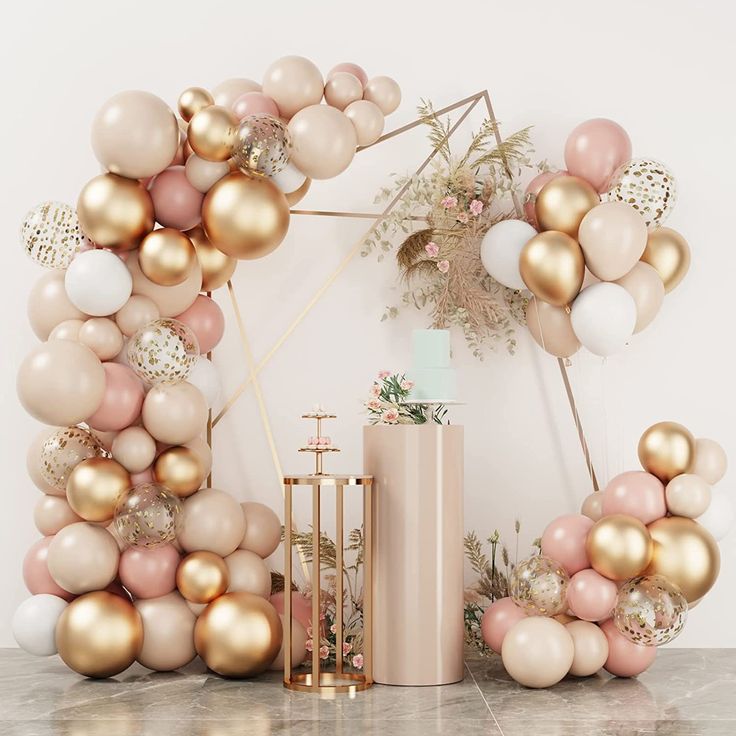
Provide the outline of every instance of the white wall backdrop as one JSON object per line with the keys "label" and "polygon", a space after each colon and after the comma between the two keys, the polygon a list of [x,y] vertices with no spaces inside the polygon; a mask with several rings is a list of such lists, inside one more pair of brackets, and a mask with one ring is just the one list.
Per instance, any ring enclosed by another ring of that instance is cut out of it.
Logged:
{"label": "white wall backdrop", "polygon": [[[419,98],[429,98],[439,107],[488,87],[504,133],[532,124],[538,157],[561,166],[564,137],[577,122],[596,115],[615,118],[630,132],[636,154],[665,160],[679,179],[679,202],[669,223],[689,238],[694,258],[689,276],[667,299],[658,319],[622,354],[604,363],[588,355],[575,358],[570,374],[601,479],[636,465],[636,442],[644,427],[671,418],[721,442],[736,464],[733,279],[736,272],[732,199],[734,192],[733,10],[729,4],[622,0],[616,4],[527,2],[405,3],[378,1],[360,7],[337,1],[272,5],[211,0],[109,3],[25,1],[5,11],[0,54],[4,84],[1,116],[3,287],[0,292],[3,507],[0,516],[1,569],[0,646],[13,645],[8,619],[25,592],[21,576],[22,555],[37,536],[31,517],[38,492],[25,475],[24,455],[37,427],[18,405],[14,389],[16,368],[35,340],[24,318],[26,296],[40,272],[18,246],[18,226],[26,210],[45,198],[74,203],[80,187],[99,170],[87,140],[91,116],[107,97],[123,88],[149,89],[174,105],[179,91],[192,84],[211,86],[232,75],[258,79],[273,59],[292,52],[311,57],[325,72],[338,61],[356,61],[372,74],[390,74],[401,83],[405,100],[388,122],[390,129],[413,119]],[[516,356],[499,351],[478,363],[455,335],[455,360],[466,405],[453,413],[466,427],[466,525],[485,537],[498,528],[514,553],[513,520],[521,519],[520,556],[554,514],[575,511],[590,487],[555,360],[541,353],[522,329]],[[424,316],[410,310],[391,323],[378,322],[385,306],[401,298],[392,262],[356,257],[267,365],[259,377],[283,468],[307,471],[307,460],[294,452],[311,428],[297,417],[316,400],[340,414],[330,433],[345,449],[332,469],[360,469],[363,395],[377,369],[408,367],[408,330],[424,324]],[[256,361],[262,358],[361,234],[364,223],[293,218],[287,241],[270,258],[240,265],[234,280]],[[251,388],[215,432],[215,483],[240,497],[265,501],[280,509],[281,494]],[[350,169],[336,180],[315,184],[303,205],[310,209],[373,209],[373,195],[391,173],[412,170],[428,151],[422,130],[357,157]],[[736,602],[736,534],[722,542],[723,568],[717,587],[693,613],[679,646],[736,646],[736,634],[724,616]],[[227,294],[218,293],[230,330],[216,356],[228,394],[246,373]],[[721,482],[734,486],[735,469]]]}

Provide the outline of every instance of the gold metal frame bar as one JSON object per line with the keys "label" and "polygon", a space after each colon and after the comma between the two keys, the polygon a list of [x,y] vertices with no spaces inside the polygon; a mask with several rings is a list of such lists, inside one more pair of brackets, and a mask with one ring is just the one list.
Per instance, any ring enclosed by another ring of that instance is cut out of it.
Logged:
{"label": "gold metal frame bar", "polygon": [[343,507],[344,503],[344,487],[340,485],[335,488],[336,502],[336,511],[335,515],[336,527],[336,539],[335,543],[336,551],[336,655],[336,671],[338,675],[343,673],[343,649],[344,633],[343,629],[344,583],[343,577],[344,533]]}
{"label": "gold metal frame bar", "polygon": [[312,537],[313,561],[312,586],[312,685],[320,686],[320,631],[321,627],[320,614],[321,592],[320,515],[320,487],[318,483],[313,487],[312,496],[313,503],[312,516],[313,532]]}
{"label": "gold metal frame bar", "polygon": [[285,511],[284,538],[284,620],[285,624],[284,633],[284,683],[290,682],[292,678],[292,650],[291,646],[292,636],[292,598],[291,594],[292,580],[292,524],[288,522],[292,517],[292,485],[284,485]]}

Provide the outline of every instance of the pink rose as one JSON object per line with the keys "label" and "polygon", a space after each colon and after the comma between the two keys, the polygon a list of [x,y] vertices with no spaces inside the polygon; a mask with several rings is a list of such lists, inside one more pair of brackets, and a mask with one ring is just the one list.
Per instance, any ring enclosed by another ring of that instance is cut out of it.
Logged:
{"label": "pink rose", "polygon": [[306,642],[305,647],[307,651],[312,652],[313,650],[313,640],[309,638]]}
{"label": "pink rose", "polygon": [[457,206],[457,198],[453,196],[448,195],[443,198],[440,203],[445,209],[451,209]]}
{"label": "pink rose", "polygon": [[435,242],[430,242],[425,246],[425,250],[430,257],[436,257],[439,253],[439,247]]}
{"label": "pink rose", "polygon": [[330,632],[333,634],[335,634],[337,629],[336,624],[332,624],[330,628]]}
{"label": "pink rose", "polygon": [[401,386],[402,390],[409,391],[414,387],[414,382],[406,379],[401,382],[400,386]]}
{"label": "pink rose", "polygon": [[398,420],[399,416],[398,409],[392,408],[384,411],[382,415],[382,421],[391,424],[395,424]]}
{"label": "pink rose", "polygon": [[463,224],[467,224],[469,220],[469,218],[468,214],[464,212],[460,212],[456,217],[457,221]]}
{"label": "pink rose", "polygon": [[476,217],[482,213],[484,206],[483,202],[479,200],[475,199],[469,203],[469,209],[472,215]]}
{"label": "pink rose", "polygon": [[374,398],[366,402],[366,407],[373,411],[377,411],[381,408],[381,404],[380,399]]}
{"label": "pink rose", "polygon": [[369,395],[372,397],[376,398],[380,396],[381,390],[381,386],[377,383],[372,385],[369,391]]}
{"label": "pink rose", "polygon": [[355,654],[352,659],[352,665],[357,669],[362,670],[364,665],[364,660],[362,654]]}
{"label": "pink rose", "polygon": [[322,645],[324,646],[320,647],[319,654],[319,658],[322,659],[327,659],[329,655],[329,649],[326,645]]}
{"label": "pink rose", "polygon": [[343,656],[347,655],[352,649],[352,644],[347,642],[343,642],[342,648],[343,652]]}
{"label": "pink rose", "polygon": [[446,274],[449,270],[450,265],[448,260],[442,260],[437,263],[437,267],[440,272],[444,274]]}
{"label": "pink rose", "polygon": [[386,370],[383,370],[378,373],[378,378],[379,380],[383,380],[391,376],[391,372]]}

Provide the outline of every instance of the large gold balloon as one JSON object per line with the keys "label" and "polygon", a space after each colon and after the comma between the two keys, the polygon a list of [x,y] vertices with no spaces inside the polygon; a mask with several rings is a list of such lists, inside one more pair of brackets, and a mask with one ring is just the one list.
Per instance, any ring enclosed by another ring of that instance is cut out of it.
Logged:
{"label": "large gold balloon", "polygon": [[545,231],[550,230],[561,231],[573,237],[577,237],[579,226],[585,214],[599,203],[600,199],[594,188],[587,182],[577,177],[564,175],[556,177],[543,186],[536,198],[535,207],[536,214],[540,229]]}
{"label": "large gold balloon", "polygon": [[96,177],[87,183],[80,193],[77,204],[77,213],[81,230],[97,245],[118,250],[128,250],[138,247],[143,237],[154,228],[154,212],[153,203],[149,193],[138,181],[108,173]]}
{"label": "large gold balloon", "polygon": [[201,109],[192,116],[187,131],[187,139],[193,151],[200,157],[209,161],[225,161],[231,156],[239,124],[238,120],[232,111],[227,108],[216,105],[211,105]]}
{"label": "large gold balloon", "polygon": [[198,112],[203,109],[214,104],[214,99],[211,94],[207,90],[200,87],[189,87],[182,92],[178,100],[178,110],[182,119],[187,122]]}
{"label": "large gold balloon", "polygon": [[525,244],[520,254],[519,267],[523,281],[536,297],[555,306],[563,307],[571,303],[580,291],[585,273],[585,263],[582,251],[578,243],[570,236],[562,232],[548,231],[535,236]]}
{"label": "large gold balloon", "polygon": [[88,521],[99,522],[112,520],[119,496],[131,486],[130,474],[123,466],[111,458],[105,457],[91,457],[77,464],[71,472],[67,482],[67,499],[71,507],[79,516]]}
{"label": "large gold balloon", "polygon": [[196,257],[196,251],[190,239],[184,234],[174,228],[160,228],[151,232],[143,239],[138,254],[139,263],[141,270],[146,277],[155,283],[162,286],[173,286],[181,283],[186,280],[190,273]]}
{"label": "large gold balloon", "polygon": [[181,498],[189,497],[200,488],[205,479],[207,470],[200,456],[191,449],[185,446],[176,446],[167,449],[160,454],[156,460],[153,467],[154,479],[166,487],[175,495]]}
{"label": "large gold balloon", "polygon": [[82,675],[95,678],[111,677],[125,670],[133,663],[140,652],[143,644],[143,627],[140,615],[131,603],[116,595],[103,591],[87,593],[72,601],[62,613],[56,628],[56,642],[59,654],[67,666]]}
{"label": "large gold balloon", "polygon": [[280,618],[273,605],[259,596],[244,591],[224,594],[208,605],[198,618],[194,633],[196,650],[210,669],[225,677],[249,677],[260,673],[267,669],[280,650],[282,638],[282,627]]}
{"label": "large gold balloon", "polygon": [[253,179],[241,173],[234,172],[220,179],[205,196],[202,208],[202,224],[207,235],[212,244],[227,255],[239,259],[253,259],[262,257],[273,251],[282,241],[288,230],[290,216],[288,204],[282,192],[272,183],[265,179]]}
{"label": "large gold balloon", "polygon": [[686,473],[695,457],[695,440],[691,433],[683,426],[674,422],[665,421],[654,424],[643,433],[638,445],[638,455],[643,468],[660,479],[665,484],[678,475]]}
{"label": "large gold balloon", "polygon": [[189,553],[179,564],[176,574],[176,584],[179,591],[186,600],[195,603],[208,603],[224,593],[227,589],[229,584],[229,570],[223,558],[212,552],[202,550]]}
{"label": "large gold balloon", "polygon": [[212,291],[224,285],[232,277],[237,265],[237,260],[227,255],[213,246],[207,237],[202,227],[198,225],[185,233],[193,243],[202,271],[202,291]]}
{"label": "large gold balloon", "polygon": [[689,246],[685,238],[673,229],[666,227],[659,227],[649,232],[647,243],[643,254],[640,259],[654,267],[664,283],[666,293],[672,291],[682,280],[689,269],[691,259]]}
{"label": "large gold balloon", "polygon": [[600,574],[612,580],[624,580],[637,576],[645,570],[651,561],[653,552],[653,543],[649,533],[643,523],[632,516],[621,514],[613,514],[602,518],[590,529],[586,541],[586,551],[593,569]]}
{"label": "large gold balloon", "polygon": [[697,601],[709,591],[717,579],[720,567],[720,554],[718,546],[712,535],[701,525],[689,518],[674,516],[660,519],[649,525],[649,532],[654,542],[654,549],[651,563],[647,569],[645,575],[662,575],[680,588],[688,603]]}

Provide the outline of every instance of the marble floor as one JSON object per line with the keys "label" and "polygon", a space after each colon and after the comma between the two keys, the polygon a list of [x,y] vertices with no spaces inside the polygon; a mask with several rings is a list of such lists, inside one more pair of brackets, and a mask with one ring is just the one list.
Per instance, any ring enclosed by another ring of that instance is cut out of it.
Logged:
{"label": "marble floor", "polygon": [[352,698],[320,699],[310,695],[285,691],[276,672],[248,681],[225,680],[210,674],[198,660],[180,673],[155,674],[136,665],[114,679],[99,681],[86,680],[69,671],[58,658],[38,659],[12,649],[0,650],[0,735],[5,736],[225,736],[287,734],[298,736],[366,735],[401,736],[448,734],[455,736],[493,735],[518,736],[634,736],[642,733],[663,736],[736,736],[736,650],[662,650],[654,666],[640,678],[625,680],[601,676],[581,680],[569,679],[548,690],[527,690],[510,681],[498,658],[468,658],[464,682],[438,688],[401,688],[377,686]]}

